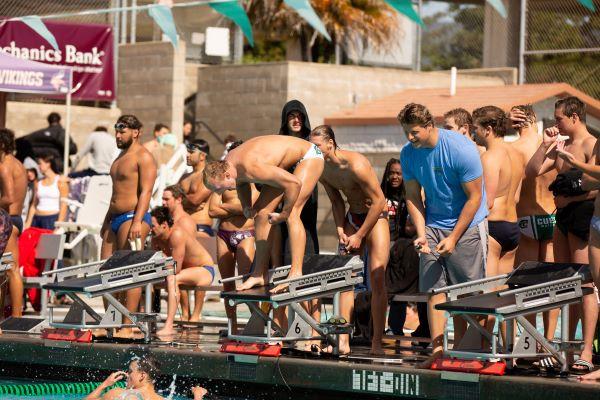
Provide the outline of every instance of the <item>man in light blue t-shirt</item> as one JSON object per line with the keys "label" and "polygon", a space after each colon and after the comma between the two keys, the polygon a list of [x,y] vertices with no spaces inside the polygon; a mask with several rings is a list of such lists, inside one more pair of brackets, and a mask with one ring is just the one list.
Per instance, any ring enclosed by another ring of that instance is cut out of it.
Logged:
{"label": "man in light blue t-shirt", "polygon": [[[417,231],[417,238],[414,243],[420,254],[419,288],[421,292],[483,278],[487,248],[487,234],[486,217],[488,213],[483,184],[483,171],[478,150],[473,142],[459,133],[436,128],[431,115],[424,105],[410,103],[399,113],[398,118],[409,141],[402,150],[400,156],[406,193],[407,208]],[[435,306],[446,301],[445,293],[428,296],[428,316],[432,339],[433,356],[421,366],[426,367],[442,355],[443,328],[446,322],[444,312],[436,310]],[[455,343],[459,342],[462,332],[455,332]],[[426,196],[423,201],[421,188]]]}

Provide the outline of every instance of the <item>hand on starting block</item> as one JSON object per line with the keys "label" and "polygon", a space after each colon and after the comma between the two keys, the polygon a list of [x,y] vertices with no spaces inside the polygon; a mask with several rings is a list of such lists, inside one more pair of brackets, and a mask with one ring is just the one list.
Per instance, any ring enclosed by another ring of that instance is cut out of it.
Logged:
{"label": "hand on starting block", "polygon": [[415,248],[418,253],[430,254],[431,253],[431,249],[429,247],[427,240],[423,237],[417,237],[419,238],[415,239],[413,243]]}

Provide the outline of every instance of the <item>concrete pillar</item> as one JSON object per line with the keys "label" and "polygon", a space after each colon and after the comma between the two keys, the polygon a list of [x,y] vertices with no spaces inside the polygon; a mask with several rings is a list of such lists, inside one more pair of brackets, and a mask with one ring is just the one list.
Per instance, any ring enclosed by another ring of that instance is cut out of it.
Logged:
{"label": "concrete pillar", "polygon": [[486,68],[495,67],[519,67],[519,38],[520,16],[520,0],[503,0],[508,15],[506,19],[501,16],[497,11],[486,2],[484,14],[484,36],[483,63],[482,67]]}
{"label": "concrete pillar", "polygon": [[152,130],[155,124],[160,122],[168,125],[181,142],[183,121],[185,93],[185,57],[186,49],[185,42],[179,41],[178,48],[174,49],[170,42],[141,42],[134,44],[127,44],[119,46],[119,83],[117,97],[118,104],[123,113],[136,115],[144,125],[142,142],[152,139]]}

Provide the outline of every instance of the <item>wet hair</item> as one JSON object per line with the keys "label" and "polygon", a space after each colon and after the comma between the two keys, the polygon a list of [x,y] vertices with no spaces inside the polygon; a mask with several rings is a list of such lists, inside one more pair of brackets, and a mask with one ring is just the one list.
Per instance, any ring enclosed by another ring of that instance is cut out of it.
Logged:
{"label": "wet hair", "polygon": [[444,114],[444,119],[453,118],[457,126],[472,125],[473,122],[471,114],[463,108],[456,108],[449,111]]}
{"label": "wet hair", "polygon": [[0,128],[0,149],[6,154],[11,154],[15,151],[16,147],[15,140],[15,136],[13,131],[7,128]]}
{"label": "wet hair", "polygon": [[108,129],[104,126],[97,126],[94,130],[94,132],[108,132]]}
{"label": "wet hair", "polygon": [[409,103],[400,111],[397,117],[401,125],[418,125],[423,127],[434,124],[434,120],[429,110],[423,105],[415,103]]}
{"label": "wet hair", "polygon": [[335,135],[333,129],[328,125],[320,125],[313,129],[309,135],[311,138],[315,136],[324,138],[326,140],[332,139],[335,148],[339,147],[336,141]]}
{"label": "wet hair", "polygon": [[118,118],[117,123],[121,122],[125,124],[128,128],[137,130],[141,129],[143,125],[142,124],[136,116],[128,114],[124,115],[122,115]]}
{"label": "wet hair", "polygon": [[153,132],[157,132],[163,129],[164,128],[168,130],[169,130],[169,127],[166,125],[162,123],[158,123],[156,124],[155,124]]}
{"label": "wet hair", "polygon": [[160,365],[154,356],[148,354],[140,357],[140,358],[132,360],[137,362],[138,370],[147,374],[151,381],[154,383],[160,374]]}
{"label": "wet hair", "polygon": [[55,112],[51,112],[47,117],[47,120],[50,125],[60,123],[61,119],[60,114],[59,114]]}
{"label": "wet hair", "polygon": [[537,116],[531,104],[527,104],[523,105],[516,105],[511,108],[511,110],[518,110],[525,114],[525,117],[528,124],[533,125],[537,120]]}
{"label": "wet hair", "polygon": [[186,197],[186,195],[181,185],[179,184],[175,184],[169,186],[164,189],[164,191],[170,191],[175,199],[182,199]]}
{"label": "wet hair", "polygon": [[59,174],[57,162],[56,158],[53,154],[47,153],[41,153],[35,158],[38,159],[42,160],[45,162],[49,163],[51,169],[54,173]]}
{"label": "wet hair", "polygon": [[203,139],[199,138],[197,139],[191,140],[189,143],[197,146],[199,150],[205,153],[205,154],[209,154],[210,152],[210,147],[207,141]]}
{"label": "wet hair", "polygon": [[238,140],[231,142],[231,143],[228,148],[228,151],[230,151],[240,146],[240,145],[244,143],[244,141],[242,140]]}
{"label": "wet hair", "polygon": [[586,105],[578,98],[574,96],[570,96],[559,100],[555,104],[555,109],[563,108],[562,109],[563,114],[570,118],[573,114],[577,114],[581,122],[586,122]]}
{"label": "wet hair", "polygon": [[169,227],[172,227],[174,223],[172,215],[170,213],[168,208],[163,206],[159,206],[154,208],[151,212],[151,216],[155,218],[159,224],[165,223],[166,222]]}
{"label": "wet hair", "polygon": [[504,137],[507,132],[506,115],[504,111],[498,107],[494,106],[486,106],[475,109],[473,112],[473,123],[482,127],[491,127],[496,137]]}

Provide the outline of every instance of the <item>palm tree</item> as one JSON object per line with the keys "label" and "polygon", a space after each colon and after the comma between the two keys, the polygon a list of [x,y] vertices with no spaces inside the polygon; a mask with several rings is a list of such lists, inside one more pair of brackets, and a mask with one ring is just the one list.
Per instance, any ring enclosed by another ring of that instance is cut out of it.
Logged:
{"label": "palm tree", "polygon": [[302,60],[311,61],[321,58],[326,62],[330,61],[334,53],[336,45],[341,47],[347,54],[350,50],[368,47],[380,50],[390,49],[399,30],[397,14],[381,0],[310,0],[311,4],[323,22],[332,39],[331,43],[322,38],[314,29],[291,8],[286,5],[282,0],[247,0],[246,9],[255,31],[268,40],[282,40],[295,39],[299,41],[302,51]]}

